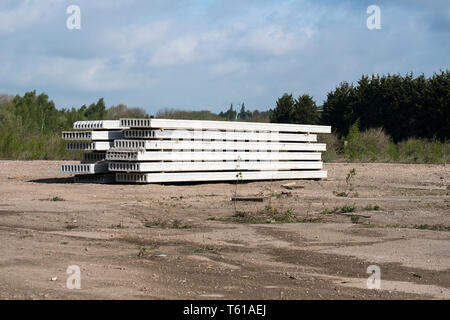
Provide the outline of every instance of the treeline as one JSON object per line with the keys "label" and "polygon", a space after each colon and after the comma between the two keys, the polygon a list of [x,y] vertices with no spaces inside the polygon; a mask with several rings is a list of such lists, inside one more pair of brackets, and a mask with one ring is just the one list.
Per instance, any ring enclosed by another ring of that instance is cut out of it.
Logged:
{"label": "treeline", "polygon": [[347,135],[351,126],[357,122],[360,130],[364,131],[370,128],[381,128],[397,142],[413,137],[419,138],[436,139],[443,141],[450,138],[450,71],[446,70],[427,78],[423,75],[414,78],[411,73],[405,76],[397,75],[390,75],[384,76],[374,75],[370,77],[364,76],[354,85],[344,82],[339,85],[335,90],[329,93],[323,105],[323,110],[321,118],[321,123],[329,125],[341,136]]}
{"label": "treeline", "polygon": [[122,117],[149,117],[144,110],[137,108],[129,108],[122,104],[106,108],[103,98],[88,106],[84,105],[79,108],[63,109],[57,109],[53,101],[44,93],[37,95],[35,91],[25,93],[23,97],[19,96],[0,95],[0,158],[7,159],[64,159],[73,157],[73,153],[68,153],[65,149],[65,144],[60,138],[62,130],[72,130],[74,121],[85,120],[110,119],[118,119]]}
{"label": "treeline", "polygon": [[271,115],[271,122],[290,123],[299,123],[332,125],[333,135],[319,135],[320,141],[327,143],[327,150],[324,154],[325,161],[350,161],[422,163],[447,163],[450,155],[450,88],[450,70],[433,74],[429,79],[423,75],[416,77],[412,75],[362,76],[355,86],[344,81],[334,90],[328,93],[327,98],[323,105],[318,108],[310,95],[303,95],[295,99],[292,94],[285,94],[277,100],[276,106]]}
{"label": "treeline", "polygon": [[[318,106],[311,95],[305,94],[296,97],[287,93],[278,99],[274,108],[266,111],[247,110],[244,103],[231,107],[217,114],[208,110],[196,111],[187,111],[171,109],[162,109],[155,114],[156,118],[207,120],[292,123],[332,125],[334,135],[324,135],[319,138],[328,143],[328,150],[326,156],[327,160],[377,161],[434,162],[445,162],[448,156],[450,133],[450,70],[434,74],[428,78],[423,75],[416,77],[412,75],[363,76],[356,84],[342,83],[329,93],[323,105]],[[92,104],[70,109],[58,109],[45,93],[37,95],[35,90],[20,96],[0,95],[0,159],[66,159],[74,154],[66,152],[64,142],[59,138],[62,130],[71,130],[74,122],[80,120],[92,120],[128,118],[146,118],[151,117],[142,108],[130,108],[123,104],[107,108],[103,98]],[[381,146],[376,140],[387,142]]]}
{"label": "treeline", "polygon": [[271,118],[272,122],[302,123],[331,125],[334,131],[341,137],[347,136],[351,126],[358,122],[359,129],[363,131],[372,128],[381,128],[397,142],[413,137],[421,138],[445,140],[450,138],[450,71],[446,70],[427,78],[423,75],[416,77],[412,75],[362,76],[355,86],[344,81],[334,90],[328,93],[326,100],[319,109],[311,96],[303,95],[294,100],[292,94],[284,94],[277,102]]}

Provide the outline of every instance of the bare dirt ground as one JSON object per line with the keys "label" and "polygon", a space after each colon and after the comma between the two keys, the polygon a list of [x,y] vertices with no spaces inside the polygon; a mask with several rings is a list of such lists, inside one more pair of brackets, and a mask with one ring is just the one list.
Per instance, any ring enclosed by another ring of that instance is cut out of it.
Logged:
{"label": "bare dirt ground", "polygon": [[[103,185],[71,183],[71,179],[59,173],[59,161],[0,161],[0,299],[315,299],[450,299],[450,173],[447,166],[436,165],[366,164],[325,164],[330,179],[321,181],[305,180],[296,182],[305,188],[288,190],[281,186],[291,181],[239,183],[237,193],[242,196],[263,195],[269,197],[263,202],[236,202],[236,210],[230,199],[236,188],[235,184],[153,185]],[[244,223],[233,216],[265,217],[261,212],[268,206],[285,216],[296,216],[296,223],[280,223],[269,218],[261,223]],[[381,290],[370,290],[366,288],[367,268],[370,264],[381,267]],[[68,265],[78,265],[81,269],[81,290],[69,290],[66,286]],[[353,167],[357,174],[352,180],[353,190],[348,196],[337,196],[348,189],[344,178]],[[352,222],[351,217],[339,214],[344,206],[356,208],[353,214],[368,216]]]}

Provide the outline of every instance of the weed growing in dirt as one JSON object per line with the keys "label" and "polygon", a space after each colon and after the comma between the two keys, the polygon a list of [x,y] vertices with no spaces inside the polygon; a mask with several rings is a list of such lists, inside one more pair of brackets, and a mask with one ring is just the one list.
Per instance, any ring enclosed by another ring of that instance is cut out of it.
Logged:
{"label": "weed growing in dirt", "polygon": [[191,225],[183,224],[181,220],[176,219],[172,220],[166,220],[156,219],[156,220],[144,222],[144,226],[148,228],[164,228],[181,229],[185,229],[192,228],[192,226]]}
{"label": "weed growing in dirt", "polygon": [[334,207],[333,209],[329,209],[327,208],[322,211],[321,214],[329,215],[337,213],[348,213],[355,212],[356,210],[356,205],[354,204],[350,205],[345,205],[340,208],[338,207]]}
{"label": "weed growing in dirt", "polygon": [[177,229],[181,228],[181,221],[177,219],[176,219],[172,221],[172,225],[171,227],[175,229]]}
{"label": "weed growing in dirt", "polygon": [[355,224],[357,224],[359,221],[360,217],[358,216],[351,216],[351,222]]}
{"label": "weed growing in dirt", "polygon": [[351,205],[345,205],[340,209],[341,213],[348,213],[353,212],[357,209],[356,208],[355,204]]}
{"label": "weed growing in dirt", "polygon": [[336,207],[332,209],[329,209],[327,208],[321,212],[321,214],[330,215],[339,211],[339,209],[340,208]]}
{"label": "weed growing in dirt", "polygon": [[341,197],[357,196],[357,193],[353,193],[354,190],[353,179],[356,175],[356,170],[357,169],[353,168],[347,174],[345,181],[346,183],[345,190],[341,191],[337,191],[333,192],[336,196]]}
{"label": "weed growing in dirt", "polygon": [[312,222],[316,222],[321,220],[316,218],[302,219],[298,218],[295,214],[292,209],[288,209],[284,211],[280,211],[267,204],[263,209],[253,213],[238,211],[232,216],[228,218],[220,219],[223,221],[229,221],[239,223],[259,224],[264,223],[289,223]]}
{"label": "weed growing in dirt", "polygon": [[376,211],[380,210],[380,206],[378,205],[367,205],[364,209],[364,210],[369,211]]}
{"label": "weed growing in dirt", "polygon": [[416,229],[425,230],[442,231],[450,231],[450,226],[445,226],[441,224],[435,225],[422,224],[420,225],[415,225],[414,228]]}

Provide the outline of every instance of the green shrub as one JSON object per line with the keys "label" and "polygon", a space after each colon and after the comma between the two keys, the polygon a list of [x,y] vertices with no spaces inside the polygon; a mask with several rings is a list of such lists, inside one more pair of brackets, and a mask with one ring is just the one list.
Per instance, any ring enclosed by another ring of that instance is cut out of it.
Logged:
{"label": "green shrub", "polygon": [[430,140],[424,139],[410,138],[395,145],[390,136],[386,134],[382,128],[371,128],[362,132],[359,131],[359,121],[356,121],[351,127],[347,136],[343,141],[339,140],[335,134],[319,135],[318,141],[327,144],[327,151],[323,153],[323,161],[328,162],[348,161],[355,162],[387,162],[410,163],[422,163],[426,164],[439,163],[448,163],[450,152],[450,142],[446,141],[442,142],[436,139]]}
{"label": "green shrub", "polygon": [[354,212],[356,210],[356,206],[354,204],[352,205],[346,205],[341,208],[341,212],[343,213],[347,213]]}
{"label": "green shrub", "polygon": [[437,140],[433,140],[429,141],[424,139],[411,138],[398,144],[399,161],[407,163],[447,163],[450,146],[450,142],[441,142]]}
{"label": "green shrub", "polygon": [[351,222],[355,224],[357,224],[359,221],[360,217],[358,216],[351,216]]}

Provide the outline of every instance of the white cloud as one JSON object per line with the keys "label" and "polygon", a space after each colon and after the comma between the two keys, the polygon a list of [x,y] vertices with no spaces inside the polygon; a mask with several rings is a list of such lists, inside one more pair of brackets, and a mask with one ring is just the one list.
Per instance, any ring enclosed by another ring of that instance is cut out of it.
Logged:
{"label": "white cloud", "polygon": [[286,54],[302,47],[306,44],[309,39],[313,36],[314,32],[311,28],[301,28],[295,31],[286,31],[281,25],[272,24],[265,27],[252,30],[248,35],[241,39],[241,46],[278,56]]}
{"label": "white cloud", "polygon": [[219,63],[213,65],[210,70],[211,74],[215,75],[236,74],[243,74],[247,73],[248,69],[248,64],[237,60],[229,60]]}
{"label": "white cloud", "polygon": [[[45,6],[42,5],[41,1],[31,0],[25,0],[14,4],[18,5],[12,8],[6,9],[0,9],[0,32],[7,33],[12,33],[26,28],[31,25],[39,23],[42,20],[46,13]],[[53,5],[55,1],[53,0],[49,0],[50,4]]]}
{"label": "white cloud", "polygon": [[116,28],[112,28],[106,31],[105,37],[107,42],[118,51],[125,51],[138,50],[151,51],[156,46],[163,42],[169,35],[169,31],[172,24],[170,21],[164,20],[162,21],[158,21],[142,25],[135,25]]}
{"label": "white cloud", "polygon": [[15,70],[15,74],[11,81],[24,86],[29,86],[38,83],[48,86],[55,87],[60,87],[77,91],[85,91],[89,92],[104,91],[123,90],[133,88],[137,86],[150,86],[157,82],[148,75],[130,72],[130,64],[133,60],[133,56],[124,56],[124,61],[120,64],[115,66],[111,66],[106,59],[87,59],[81,60],[69,58],[53,57],[49,57],[43,58],[36,62],[31,64],[35,67],[24,66],[20,70]]}
{"label": "white cloud", "polygon": [[[0,0],[0,43],[4,44],[0,53],[0,91],[15,93],[36,89],[45,91],[66,102],[89,100],[102,95],[111,103],[123,102],[158,108],[199,106],[212,107],[217,111],[232,100],[243,101],[250,107],[270,106],[282,92],[310,93],[319,101],[325,97],[326,92],[343,80],[354,81],[363,73],[378,72],[434,72],[449,65],[448,48],[448,20],[450,8],[447,1],[404,0],[385,4],[383,11],[383,29],[378,32],[370,32],[365,26],[365,6],[352,6],[347,2],[338,4],[332,1],[319,2],[310,0],[292,1],[254,1],[220,0],[209,3],[194,1],[183,2],[172,0],[76,0],[82,11],[82,30],[70,31],[64,26],[67,15],[65,9],[73,1],[51,0]],[[413,22],[417,25],[415,29],[409,26]]]}
{"label": "white cloud", "polygon": [[189,37],[179,38],[174,40],[156,49],[155,53],[152,56],[149,61],[149,65],[153,67],[161,67],[180,64],[181,63],[191,62],[195,57],[196,53],[196,49],[198,45],[198,40],[193,37]]}

